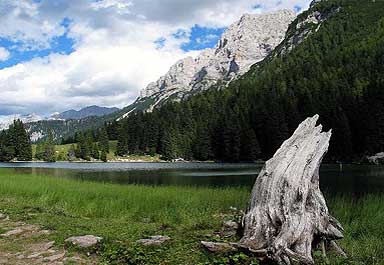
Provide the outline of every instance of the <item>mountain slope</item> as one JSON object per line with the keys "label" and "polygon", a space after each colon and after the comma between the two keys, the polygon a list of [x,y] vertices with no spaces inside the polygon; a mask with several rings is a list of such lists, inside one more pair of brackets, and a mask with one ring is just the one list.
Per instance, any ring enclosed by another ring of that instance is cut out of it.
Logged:
{"label": "mountain slope", "polygon": [[99,116],[94,112],[90,114],[88,109],[77,112],[73,110],[64,113],[53,115],[49,121],[38,121],[27,125],[34,141],[44,137],[48,131],[54,131],[55,139],[70,137],[77,131],[96,128],[105,122],[125,118],[133,112],[152,110],[154,106],[163,104],[169,100],[184,98],[190,94],[209,88],[214,84],[227,83],[234,78],[248,71],[252,64],[263,59],[274,47],[280,43],[283,38],[288,25],[293,20],[295,13],[286,10],[270,14],[260,15],[245,15],[225,32],[215,49],[208,49],[195,59],[187,58],[177,63],[166,76],[151,84],[141,92],[141,97],[131,105],[122,110],[108,114],[99,119],[89,118],[83,118],[87,116]]}
{"label": "mountain slope", "polygon": [[289,24],[295,17],[294,11],[282,10],[273,13],[258,15],[243,15],[240,20],[232,24],[225,32],[214,49],[207,49],[201,52],[196,58],[188,57],[181,60],[171,67],[168,73],[155,82],[149,84],[146,88],[141,91],[140,97],[133,105],[127,108],[125,114],[129,113],[132,109],[139,110],[147,110],[152,111],[154,107],[169,101],[182,99],[189,95],[209,88],[217,84],[223,85],[248,71],[253,64],[262,60],[284,39],[285,33]]}
{"label": "mountain slope", "polygon": [[15,115],[3,116],[0,120],[0,131],[8,129],[11,124],[13,124],[13,121],[19,119],[24,123],[28,123],[35,122],[43,119],[44,118],[34,113],[30,113],[32,114],[24,115]]}
{"label": "mountain slope", "polygon": [[118,108],[111,108],[95,106],[89,106],[78,111],[74,110],[70,110],[57,114],[51,116],[52,119],[63,120],[69,120],[71,119],[76,120],[85,118],[93,116],[102,116],[110,114],[119,110]]}
{"label": "mountain slope", "polygon": [[339,1],[316,1],[308,11],[304,12],[290,25],[285,39],[265,60],[254,65],[251,70],[230,84],[228,88],[219,90],[213,89],[201,93],[179,103],[168,103],[150,113],[140,113],[131,115],[120,123],[121,129],[119,139],[120,154],[154,150],[168,158],[182,157],[203,160],[212,159],[226,161],[251,160],[270,157],[283,140],[285,140],[303,119],[316,113],[320,114],[321,122],[327,129],[333,128],[334,132],[331,142],[328,159],[350,159],[361,156],[365,153],[373,153],[384,150],[384,50],[384,1]]}

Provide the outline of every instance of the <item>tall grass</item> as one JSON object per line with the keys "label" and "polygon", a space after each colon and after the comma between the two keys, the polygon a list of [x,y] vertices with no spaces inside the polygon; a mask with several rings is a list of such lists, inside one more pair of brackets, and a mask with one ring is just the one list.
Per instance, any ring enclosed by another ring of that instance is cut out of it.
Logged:
{"label": "tall grass", "polygon": [[163,187],[105,184],[93,182],[83,182],[46,176],[12,174],[0,169],[0,193],[2,197],[14,197],[21,203],[47,209],[59,208],[69,215],[91,218],[133,218],[146,217],[161,222],[180,223],[186,223],[214,212],[227,211],[229,206],[243,207],[248,195],[247,189],[241,188],[231,188],[221,189],[185,187]]}
{"label": "tall grass", "polygon": [[[67,236],[90,233],[102,236],[106,239],[106,244],[114,244],[114,242],[132,242],[147,235],[164,234],[172,236],[172,243],[159,251],[153,252],[146,258],[162,261],[166,260],[165,264],[210,264],[211,256],[206,254],[199,246],[199,241],[206,239],[205,235],[218,230],[223,219],[223,213],[227,213],[230,206],[244,209],[251,193],[248,188],[161,187],[107,184],[92,182],[83,182],[75,180],[45,176],[16,174],[11,170],[0,169],[0,209],[16,218],[39,224],[56,232],[51,237],[61,244]],[[331,212],[345,227],[345,238],[340,243],[350,257],[347,261],[331,257],[332,264],[384,264],[384,194],[370,194],[357,199],[347,195],[338,195],[328,196],[328,204]],[[321,258],[317,258],[317,263],[322,264]]]}

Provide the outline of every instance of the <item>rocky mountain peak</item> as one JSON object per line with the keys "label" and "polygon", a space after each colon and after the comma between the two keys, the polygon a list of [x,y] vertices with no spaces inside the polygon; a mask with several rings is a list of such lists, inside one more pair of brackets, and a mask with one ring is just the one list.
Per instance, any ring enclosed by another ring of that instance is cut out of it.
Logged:
{"label": "rocky mountain peak", "polygon": [[196,58],[188,57],[179,61],[171,67],[167,74],[163,76],[157,81],[150,84],[141,92],[139,100],[149,97],[156,97],[156,102],[151,106],[154,107],[162,101],[169,98],[182,98],[191,92],[207,89],[218,82],[228,82],[248,71],[252,65],[262,60],[284,39],[287,28],[290,23],[295,17],[295,12],[287,10],[283,10],[272,13],[262,14],[245,14],[236,22],[229,26],[220,39],[216,47],[212,49],[203,50]]}

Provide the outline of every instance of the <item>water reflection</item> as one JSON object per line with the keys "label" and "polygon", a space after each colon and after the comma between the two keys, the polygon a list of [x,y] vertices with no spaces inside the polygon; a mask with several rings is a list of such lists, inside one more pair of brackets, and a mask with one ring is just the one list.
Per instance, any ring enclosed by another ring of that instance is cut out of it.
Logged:
{"label": "water reflection", "polygon": [[[0,167],[9,167],[13,170],[19,173],[38,175],[50,175],[48,176],[71,178],[81,180],[88,180],[112,183],[127,184],[166,185],[207,186],[217,186],[221,187],[230,186],[245,186],[251,188],[263,165],[261,164],[226,164],[204,163],[109,163],[105,164],[101,163],[56,163],[52,164],[42,163],[20,163],[14,164],[0,163]],[[378,166],[344,165],[341,169],[339,165],[323,165],[320,171],[320,178],[321,188],[327,193],[341,193],[358,194],[384,191],[384,167]]]}

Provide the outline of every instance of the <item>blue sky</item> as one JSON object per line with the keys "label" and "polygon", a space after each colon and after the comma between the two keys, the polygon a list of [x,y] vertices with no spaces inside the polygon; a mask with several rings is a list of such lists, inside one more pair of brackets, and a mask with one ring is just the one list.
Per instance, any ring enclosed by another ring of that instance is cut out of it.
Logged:
{"label": "blue sky", "polygon": [[286,8],[299,12],[308,7],[309,0],[163,0],[19,0],[0,0],[0,116],[12,113],[25,114],[35,112],[42,115],[73,108],[77,109],[89,105],[99,105],[123,107],[135,100],[142,88],[165,73],[170,66],[180,59],[202,49],[214,47],[225,29],[245,13],[261,13]]}
{"label": "blue sky", "polygon": [[[24,43],[11,40],[4,38],[0,38],[0,47],[3,47],[10,52],[8,60],[0,61],[0,69],[6,68],[21,63],[29,61],[35,58],[42,58],[47,56],[52,53],[69,54],[74,51],[74,40],[65,34],[52,38],[49,43],[49,48],[38,49],[28,48],[24,48]],[[185,52],[202,50],[207,48],[211,48],[215,46],[226,28],[222,27],[215,28],[205,27],[196,24],[191,27],[190,32],[181,29],[172,34],[177,39],[187,38],[188,40],[180,45],[180,48]],[[163,48],[167,39],[163,37],[155,41],[155,43],[159,49]],[[68,22],[65,22],[66,28],[68,28]]]}

